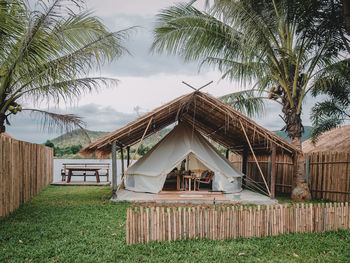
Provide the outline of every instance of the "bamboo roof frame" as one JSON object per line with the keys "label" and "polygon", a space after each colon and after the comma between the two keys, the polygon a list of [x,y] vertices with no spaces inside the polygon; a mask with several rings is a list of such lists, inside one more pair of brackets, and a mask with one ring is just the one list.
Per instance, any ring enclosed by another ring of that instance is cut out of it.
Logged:
{"label": "bamboo roof frame", "polygon": [[[249,137],[252,148],[256,151],[267,153],[271,151],[272,144],[276,145],[277,151],[284,152],[293,155],[300,151],[296,147],[259,125],[249,118],[226,104],[219,99],[197,90],[188,94],[179,97],[166,104],[161,106],[131,122],[123,127],[106,135],[82,149],[80,153],[87,154],[96,153],[101,159],[111,153],[111,144],[114,140],[118,146],[122,147],[134,145],[140,141],[142,137],[146,138],[168,126],[178,121],[183,121],[187,122],[206,137],[227,148],[238,153],[242,152],[244,148],[249,149],[242,127],[244,127],[245,131]],[[145,130],[150,121],[150,124],[146,134],[143,136]]]}

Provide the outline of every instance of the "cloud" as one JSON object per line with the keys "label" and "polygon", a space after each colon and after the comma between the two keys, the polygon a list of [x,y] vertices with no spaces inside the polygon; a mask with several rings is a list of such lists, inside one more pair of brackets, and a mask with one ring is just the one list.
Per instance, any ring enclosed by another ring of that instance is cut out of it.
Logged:
{"label": "cloud", "polygon": [[124,45],[130,51],[131,55],[126,54],[112,63],[105,65],[102,69],[103,74],[112,74],[120,77],[129,76],[148,76],[160,74],[185,74],[189,75],[198,73],[198,62],[184,62],[184,60],[175,56],[170,56],[163,54],[151,53],[150,49],[153,42],[153,36],[154,16],[148,16],[132,15],[118,14],[116,15],[103,18],[104,23],[113,31],[117,31],[128,28],[133,26],[137,26]]}
{"label": "cloud", "polygon": [[153,14],[157,12],[161,9],[170,6],[179,1],[169,0],[153,0],[149,1],[141,0],[131,0],[127,1],[121,0],[87,0],[87,6],[94,11],[95,14],[99,16],[106,16],[115,15],[116,13],[123,14],[139,14],[137,15]]}

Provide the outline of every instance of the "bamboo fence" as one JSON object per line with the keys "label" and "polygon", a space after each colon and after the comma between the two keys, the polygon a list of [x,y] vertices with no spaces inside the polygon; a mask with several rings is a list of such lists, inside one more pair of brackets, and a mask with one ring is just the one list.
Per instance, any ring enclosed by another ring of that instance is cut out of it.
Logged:
{"label": "bamboo fence", "polygon": [[141,207],[127,208],[126,239],[127,244],[146,243],[153,241],[171,241],[181,239],[209,239],[216,240],[233,239],[241,237],[258,237],[292,233],[318,232],[341,229],[350,229],[350,212],[348,203],[320,203],[315,205],[302,203],[293,205],[249,206],[209,207],[205,206],[187,207]]}
{"label": "bamboo fence", "polygon": [[[350,153],[340,152],[316,152],[314,153],[306,154],[305,164],[306,178],[308,184],[313,198],[318,199],[330,200],[340,202],[350,202]],[[281,154],[276,156],[276,186],[275,184],[276,193],[283,194],[290,194],[292,189],[292,185],[294,169],[293,159],[290,156]],[[247,187],[253,187],[251,181],[256,182],[261,188],[265,188],[256,164],[252,156],[249,156],[247,160]],[[266,155],[259,155],[257,159],[270,187],[270,183],[271,165],[270,156]],[[241,169],[242,163],[240,155],[230,156],[230,161],[239,169]]]}
{"label": "bamboo fence", "polygon": [[0,136],[0,154],[1,158],[0,163],[0,217],[7,215],[19,207],[23,203],[27,201],[34,196],[53,180],[53,149],[51,148],[40,145],[21,141],[3,136]]}

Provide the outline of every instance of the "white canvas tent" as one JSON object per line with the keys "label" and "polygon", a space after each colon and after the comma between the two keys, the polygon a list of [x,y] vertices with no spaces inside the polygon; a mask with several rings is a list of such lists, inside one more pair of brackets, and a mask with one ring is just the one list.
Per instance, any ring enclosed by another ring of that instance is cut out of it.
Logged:
{"label": "white canvas tent", "polygon": [[200,169],[207,168],[215,173],[212,186],[212,191],[223,191],[229,193],[241,192],[241,177],[244,175],[239,171],[226,159],[219,153],[211,143],[206,140],[200,133],[184,122],[178,125],[156,145],[140,159],[130,167],[126,176],[125,187],[126,189],[138,192],[144,192],[157,193],[161,191],[165,182],[167,174],[175,167],[177,167],[184,159],[188,158],[189,162],[189,169]]}

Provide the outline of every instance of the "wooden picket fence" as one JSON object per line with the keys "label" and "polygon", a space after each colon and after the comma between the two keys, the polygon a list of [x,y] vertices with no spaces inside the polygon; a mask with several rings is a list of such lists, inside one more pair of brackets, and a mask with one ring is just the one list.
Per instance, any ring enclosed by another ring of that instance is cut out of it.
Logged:
{"label": "wooden picket fence", "polygon": [[0,217],[7,215],[34,196],[53,180],[53,149],[51,148],[18,140],[3,136],[0,136],[0,211]]}
{"label": "wooden picket fence", "polygon": [[269,236],[290,233],[319,232],[330,230],[345,229],[350,229],[350,211],[348,203],[319,203],[314,205],[310,204],[280,205],[260,206],[223,206],[211,207],[205,206],[183,207],[142,207],[127,208],[126,237],[127,244],[144,243],[152,241],[171,241],[181,239],[209,239],[216,240],[233,239],[241,237],[254,237]]}

